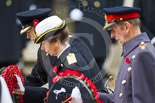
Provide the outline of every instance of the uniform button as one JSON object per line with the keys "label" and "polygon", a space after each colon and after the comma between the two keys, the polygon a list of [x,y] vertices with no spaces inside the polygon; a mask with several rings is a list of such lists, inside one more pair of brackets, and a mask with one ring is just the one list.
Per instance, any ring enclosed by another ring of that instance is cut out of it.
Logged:
{"label": "uniform button", "polygon": [[135,57],[135,55],[133,55],[132,58],[133,60]]}
{"label": "uniform button", "polygon": [[63,64],[61,64],[61,67],[63,67]]}
{"label": "uniform button", "polygon": [[95,7],[98,8],[100,7],[100,2],[99,1],[95,1],[94,4]]}
{"label": "uniform button", "polygon": [[121,99],[123,95],[123,93],[120,93],[119,96]]}
{"label": "uniform button", "polygon": [[123,80],[122,83],[123,85],[126,84],[126,80]]}
{"label": "uniform button", "polygon": [[128,67],[128,72],[131,72],[132,68],[130,67]]}
{"label": "uniform button", "polygon": [[6,6],[11,6],[12,4],[12,0],[7,0],[6,2]]}
{"label": "uniform button", "polygon": [[142,42],[141,42],[142,45],[146,43]]}
{"label": "uniform button", "polygon": [[88,6],[88,1],[84,0],[82,2],[83,7],[84,6]]}

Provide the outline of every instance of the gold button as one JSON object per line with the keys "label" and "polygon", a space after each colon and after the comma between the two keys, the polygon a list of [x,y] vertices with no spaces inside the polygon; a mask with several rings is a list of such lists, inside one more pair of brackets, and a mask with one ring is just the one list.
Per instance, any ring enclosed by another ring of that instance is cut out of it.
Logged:
{"label": "gold button", "polygon": [[88,6],[88,2],[85,0],[83,1],[82,2],[83,7],[84,6]]}
{"label": "gold button", "polygon": [[63,64],[61,64],[61,67],[63,67]]}
{"label": "gold button", "polygon": [[131,72],[132,68],[130,67],[128,67],[128,72]]}
{"label": "gold button", "polygon": [[48,56],[48,53],[46,53],[46,56]]}
{"label": "gold button", "polygon": [[95,7],[99,8],[100,6],[100,2],[99,1],[95,1],[94,4]]}
{"label": "gold button", "polygon": [[123,85],[126,84],[126,80],[123,80],[122,83]]}
{"label": "gold button", "polygon": [[135,57],[135,55],[133,55],[132,58],[133,60]]}
{"label": "gold button", "polygon": [[12,0],[7,0],[6,2],[6,6],[11,6],[12,4]]}
{"label": "gold button", "polygon": [[123,95],[123,93],[120,93],[119,95],[120,99]]}

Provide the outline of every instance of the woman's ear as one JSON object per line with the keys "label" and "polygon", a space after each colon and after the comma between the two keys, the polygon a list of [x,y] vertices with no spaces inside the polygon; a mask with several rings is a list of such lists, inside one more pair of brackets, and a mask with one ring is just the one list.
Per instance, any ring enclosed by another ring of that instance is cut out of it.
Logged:
{"label": "woman's ear", "polygon": [[57,47],[59,47],[61,43],[60,44],[60,40],[58,40],[53,44]]}

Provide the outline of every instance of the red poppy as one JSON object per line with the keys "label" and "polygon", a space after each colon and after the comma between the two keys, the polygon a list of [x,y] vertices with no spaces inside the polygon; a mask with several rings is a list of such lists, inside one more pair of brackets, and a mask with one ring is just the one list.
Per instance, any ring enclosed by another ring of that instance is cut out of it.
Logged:
{"label": "red poppy", "polygon": [[82,72],[79,77],[82,79],[80,80],[84,80],[85,78],[84,74]]}
{"label": "red poppy", "polygon": [[130,59],[127,57],[126,56],[125,60],[128,65],[130,63]]}
{"label": "red poppy", "polygon": [[57,73],[61,76],[64,76],[64,73],[62,72]]}
{"label": "red poppy", "polygon": [[57,66],[54,66],[53,68],[53,72],[56,73],[57,73]]}
{"label": "red poppy", "polygon": [[33,25],[36,26],[38,25],[39,21],[38,19],[34,19],[33,21]]}
{"label": "red poppy", "polygon": [[74,71],[76,70],[72,71],[72,76],[74,76],[74,75],[78,77],[81,75],[76,71]]}
{"label": "red poppy", "polygon": [[58,80],[62,78],[59,76],[54,76],[56,77],[52,78],[52,82],[54,83]]}
{"label": "red poppy", "polygon": [[74,77],[81,78],[81,80],[83,80],[88,87],[90,91],[94,91],[92,93],[93,98],[95,98],[95,100],[94,101],[98,103],[104,103],[100,101],[99,100],[99,94],[97,93],[97,89],[93,82],[92,81],[87,78],[89,77],[85,77],[83,73],[80,74],[80,73],[74,70],[75,71],[73,71],[69,69],[68,69],[66,70],[64,71],[66,72],[61,72],[57,73],[60,75],[58,76],[56,76],[52,78],[52,82],[54,83],[58,80],[62,78],[60,77],[65,77],[70,76]]}
{"label": "red poppy", "polygon": [[46,94],[46,96],[47,98],[49,94],[49,90]]}

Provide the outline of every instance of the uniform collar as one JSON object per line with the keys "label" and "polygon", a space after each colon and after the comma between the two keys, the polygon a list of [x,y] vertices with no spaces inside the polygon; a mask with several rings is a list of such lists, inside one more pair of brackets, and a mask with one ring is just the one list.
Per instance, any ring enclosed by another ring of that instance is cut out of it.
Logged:
{"label": "uniform collar", "polygon": [[126,43],[123,45],[123,49],[122,56],[126,57],[124,56],[126,56],[134,49],[142,42],[150,42],[150,40],[145,32],[143,33],[142,33],[139,35],[130,40]]}
{"label": "uniform collar", "polygon": [[68,44],[62,52],[61,50],[61,53],[56,57],[59,58],[65,50],[69,47],[70,47],[70,44]]}

